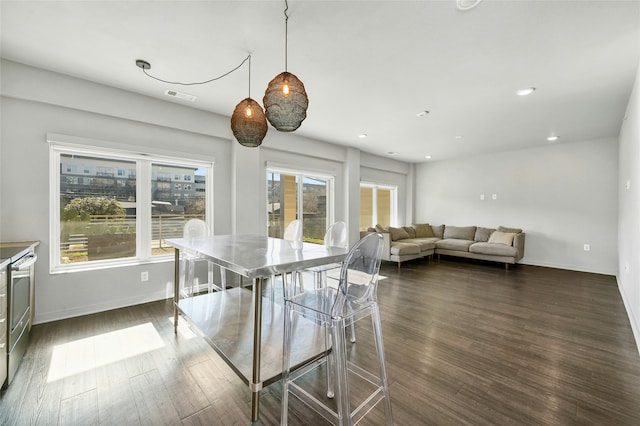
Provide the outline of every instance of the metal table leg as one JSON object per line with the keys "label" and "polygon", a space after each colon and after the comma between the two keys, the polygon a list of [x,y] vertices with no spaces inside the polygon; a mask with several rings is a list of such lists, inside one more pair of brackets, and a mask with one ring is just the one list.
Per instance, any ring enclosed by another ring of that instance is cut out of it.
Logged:
{"label": "metal table leg", "polygon": [[253,424],[257,424],[259,417],[259,398],[262,385],[260,378],[261,350],[262,307],[262,294],[263,278],[256,278],[253,291],[254,299],[254,327],[253,350],[253,365],[252,380],[250,384],[251,396],[251,420]]}
{"label": "metal table leg", "polygon": [[174,311],[174,333],[177,334],[178,320],[178,309],[177,305],[179,301],[180,294],[179,293],[180,289],[179,288],[180,266],[180,250],[177,248],[175,248],[174,273],[174,307],[173,305]]}

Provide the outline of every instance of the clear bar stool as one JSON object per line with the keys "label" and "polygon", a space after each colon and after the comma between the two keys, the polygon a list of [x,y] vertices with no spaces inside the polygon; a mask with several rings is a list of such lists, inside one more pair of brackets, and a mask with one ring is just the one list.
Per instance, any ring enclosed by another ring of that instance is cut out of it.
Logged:
{"label": "clear bar stool", "polygon": [[[379,402],[384,401],[386,425],[393,425],[391,403],[385,366],[380,317],[376,294],[382,247],[382,235],[375,233],[366,236],[351,248],[341,267],[338,288],[326,287],[288,296],[285,300],[285,311],[281,419],[281,425],[287,425],[288,403],[290,393],[331,422],[341,425],[350,425],[358,422]],[[294,336],[292,335],[293,321],[313,321],[317,326],[327,328],[331,346],[331,353],[292,372],[290,362]],[[373,327],[373,335],[377,357],[378,371],[376,375],[347,359],[345,328],[348,321],[365,317],[370,316]],[[335,374],[335,409],[313,394],[303,383],[306,375],[315,371],[324,365],[327,375]],[[349,377],[349,372],[368,383],[367,388],[372,390],[363,400],[352,410]],[[331,359],[336,362],[332,367]]]}
{"label": "clear bar stool", "polygon": [[[288,241],[297,248],[302,248],[303,233],[302,222],[296,219],[290,222],[285,229],[283,235],[283,239]],[[286,294],[290,291],[295,291],[296,283],[296,273],[291,273],[291,286],[288,286],[286,274],[281,275],[283,290],[283,294]],[[271,289],[270,290],[270,298],[273,302],[275,291],[276,275],[272,275],[270,278]]]}
{"label": "clear bar stool", "polygon": [[[324,245],[330,247],[335,247],[346,248],[348,247],[346,222],[339,221],[333,223],[327,230],[324,236]],[[334,263],[332,264],[322,265],[306,269],[306,271],[314,272],[315,278],[315,284],[316,288],[320,288],[326,285],[326,275],[327,271],[341,268],[341,264]]]}
{"label": "clear bar stool", "polygon": [[[200,289],[199,283],[195,273],[196,265],[198,261],[203,259],[196,254],[188,251],[181,251],[180,279],[182,292],[184,296],[191,296],[198,293]],[[196,238],[210,235],[206,222],[200,219],[190,219],[185,225],[183,229],[183,238]],[[214,284],[213,279],[213,265],[207,261],[207,276],[208,280],[207,287],[208,292],[217,291],[221,291],[226,289],[226,277],[224,268],[220,268],[221,280],[221,285]]]}

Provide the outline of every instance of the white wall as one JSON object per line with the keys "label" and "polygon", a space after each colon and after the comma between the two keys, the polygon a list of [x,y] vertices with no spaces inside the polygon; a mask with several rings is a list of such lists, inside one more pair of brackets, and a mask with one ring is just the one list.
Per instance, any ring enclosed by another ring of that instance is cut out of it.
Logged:
{"label": "white wall", "polygon": [[619,196],[618,231],[618,253],[619,261],[617,273],[618,285],[625,304],[639,350],[640,350],[640,69],[639,67],[632,93],[629,101],[619,137],[619,169],[618,192]]}
{"label": "white wall", "polygon": [[[52,133],[127,145],[139,152],[172,151],[215,158],[214,175],[214,233],[266,233],[266,163],[274,162],[295,168],[334,171],[336,176],[336,221],[359,217],[359,192],[353,195],[353,183],[347,178],[354,178],[359,186],[360,156],[351,149],[270,129],[261,147],[252,151],[233,142],[228,118],[181,105],[0,59],[0,109],[2,126],[0,144],[0,241],[23,240],[39,240],[36,287],[35,324],[170,297],[173,292],[173,261],[168,261],[102,270],[55,274],[49,274],[49,148],[45,135]],[[385,168],[395,174],[410,167],[405,163],[368,155],[368,161],[384,172]],[[149,282],[140,283],[140,271],[149,271]],[[351,152],[347,174],[345,164],[347,152]],[[398,201],[406,206],[407,200],[403,198]]]}
{"label": "white wall", "polygon": [[[230,197],[230,142],[213,137],[139,122],[32,101],[1,97],[2,127],[0,192],[2,201],[0,213],[1,223],[0,237],[1,241],[41,240],[38,250],[35,323],[41,322],[166,298],[173,294],[171,262],[145,264],[136,266],[115,268],[107,270],[54,274],[49,274],[49,146],[45,138],[48,132],[102,139],[127,144],[140,150],[175,149],[178,144],[182,153],[195,152],[204,149],[217,153],[214,169],[214,189],[217,203],[228,206]],[[214,228],[217,233],[229,232],[230,218],[229,209],[214,209]],[[149,281],[141,284],[139,277],[143,270],[149,272]]]}
{"label": "white wall", "polygon": [[[416,222],[464,226],[471,225],[490,227],[504,226],[521,228],[526,232],[525,255],[521,263],[614,275],[617,269],[617,193],[616,189],[618,156],[616,139],[549,145],[538,148],[499,153],[456,160],[426,163],[416,166]],[[591,251],[583,251],[583,244],[590,244]],[[479,200],[482,193],[486,200]],[[493,193],[498,197],[492,201]]]}

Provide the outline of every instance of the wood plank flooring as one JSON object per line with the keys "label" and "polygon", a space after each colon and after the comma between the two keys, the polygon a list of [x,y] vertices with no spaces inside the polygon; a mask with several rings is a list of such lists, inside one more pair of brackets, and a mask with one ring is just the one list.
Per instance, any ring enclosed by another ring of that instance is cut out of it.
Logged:
{"label": "wood plank flooring", "polygon": [[[444,258],[440,262],[419,260],[404,263],[399,271],[393,263],[383,263],[378,291],[395,423],[399,425],[584,425],[640,425],[640,358],[614,277],[523,265],[504,270],[503,265]],[[161,301],[88,316],[33,326],[29,349],[11,386],[0,397],[0,425],[241,425],[250,423],[250,393],[246,386],[202,339],[194,335],[182,320],[178,336],[173,333],[171,302]],[[268,425],[280,423],[280,386],[277,382],[261,391],[261,423]],[[358,342],[349,346],[350,356],[367,362],[371,357],[370,325],[361,320],[357,325]],[[289,424],[319,425],[325,421],[291,397]],[[383,410],[375,409],[361,424],[383,424]]]}

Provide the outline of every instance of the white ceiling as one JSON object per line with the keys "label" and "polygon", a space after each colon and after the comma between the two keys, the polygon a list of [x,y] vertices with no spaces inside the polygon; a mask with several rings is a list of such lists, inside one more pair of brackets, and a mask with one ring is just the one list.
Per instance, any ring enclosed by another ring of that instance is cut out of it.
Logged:
{"label": "white ceiling", "polygon": [[[423,162],[428,154],[435,160],[546,145],[548,135],[559,134],[559,143],[599,139],[618,135],[640,59],[640,1],[484,1],[466,13],[457,9],[455,0],[431,1],[325,1],[289,0],[288,70],[303,80],[309,97],[308,117],[297,132],[302,135],[383,155],[392,150],[400,161]],[[167,85],[145,76],[134,60],[146,59],[152,66],[150,73],[163,79],[190,82],[206,80],[231,70],[252,52],[251,96],[260,103],[269,80],[284,70],[284,1],[9,1],[1,0],[1,57],[228,116],[238,102],[248,96],[248,69],[246,65],[221,80],[200,86]],[[163,94],[167,88],[198,96],[194,103],[171,99]],[[533,85],[538,89],[528,97],[515,96],[516,89]],[[416,117],[416,112],[430,110],[428,116]]]}

